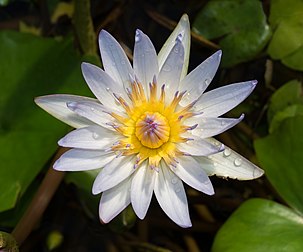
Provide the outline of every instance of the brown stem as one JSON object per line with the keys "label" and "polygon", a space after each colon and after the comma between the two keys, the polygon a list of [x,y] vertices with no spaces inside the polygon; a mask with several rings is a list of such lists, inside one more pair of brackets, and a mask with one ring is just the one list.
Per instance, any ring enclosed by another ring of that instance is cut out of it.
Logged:
{"label": "brown stem", "polygon": [[52,168],[53,164],[66,150],[65,148],[60,148],[57,152],[39,188],[31,202],[28,208],[12,232],[12,234],[16,240],[19,246],[21,246],[33,229],[41,217],[44,212],[57,189],[63,178],[65,173],[57,171]]}

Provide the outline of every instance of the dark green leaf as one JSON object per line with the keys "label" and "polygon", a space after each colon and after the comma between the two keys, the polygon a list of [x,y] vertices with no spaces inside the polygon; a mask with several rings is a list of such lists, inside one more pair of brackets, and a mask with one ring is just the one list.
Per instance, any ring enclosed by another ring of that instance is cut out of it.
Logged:
{"label": "dark green leaf", "polygon": [[[299,104],[303,105],[302,90],[302,86],[300,82],[296,80],[293,80],[288,82],[281,87],[272,95],[269,106],[268,111],[268,115],[267,113],[269,123],[272,123],[272,121],[276,113],[284,113],[281,111],[284,111],[288,107],[292,105],[299,105]],[[280,114],[279,118],[280,120],[281,116]],[[272,128],[272,126],[269,127]]]}
{"label": "dark green leaf", "polygon": [[273,133],[265,138],[256,140],[254,144],[258,159],[260,162],[261,166],[265,171],[267,177],[278,192],[289,205],[303,214],[303,202],[302,185],[303,163],[302,147],[303,145],[303,116],[297,116],[285,119]]}
{"label": "dark green leaf", "polygon": [[232,1],[222,0],[213,0],[208,2],[198,15],[193,25],[193,28],[196,32],[209,39],[220,39],[219,45],[221,46],[223,51],[222,66],[229,67],[239,63],[247,61],[255,57],[265,46],[271,34],[269,27],[266,22],[266,17],[263,11],[261,2],[257,0],[236,0]]}
{"label": "dark green leaf", "polygon": [[268,52],[270,56],[274,59],[278,59],[282,60],[282,63],[291,68],[298,70],[303,70],[303,32],[302,34],[303,22],[302,16],[303,10],[303,1],[299,0],[292,0],[286,1],[276,0],[272,0],[271,3],[270,15],[269,19],[272,27],[275,31],[271,41],[268,48]]}
{"label": "dark green leaf", "polygon": [[284,109],[283,110],[276,113],[272,120],[270,124],[269,132],[271,133],[278,128],[282,121],[286,119],[286,118],[298,116],[303,116],[303,105],[299,104],[297,104],[295,105],[289,106]]}
{"label": "dark green leaf", "polygon": [[9,5],[7,4],[11,1],[9,0],[0,0],[0,6],[4,6]]}
{"label": "dark green leaf", "polygon": [[69,38],[59,42],[52,39],[46,39],[27,34],[23,34],[11,31],[1,31],[0,36],[0,49],[1,53],[0,62],[0,80],[1,86],[0,101],[0,146],[1,150],[0,157],[2,163],[0,170],[0,211],[4,211],[14,207],[17,198],[24,193],[28,186],[57,148],[57,140],[67,131],[68,127],[37,107],[33,101],[34,97],[47,94],[60,93],[87,94],[88,90],[81,75],[80,68],[80,58],[73,49],[73,43]]}
{"label": "dark green leaf", "polygon": [[275,252],[279,251],[292,252],[303,251],[302,232],[303,234],[303,219],[290,209],[272,201],[261,199],[252,199],[242,204],[225,223],[216,235],[212,250],[214,252],[236,252],[240,251],[251,252]]}

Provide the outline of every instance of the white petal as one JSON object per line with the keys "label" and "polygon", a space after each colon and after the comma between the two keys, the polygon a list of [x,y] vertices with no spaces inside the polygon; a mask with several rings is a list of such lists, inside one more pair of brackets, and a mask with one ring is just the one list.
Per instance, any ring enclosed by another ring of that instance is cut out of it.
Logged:
{"label": "white petal", "polygon": [[227,130],[231,128],[243,120],[244,116],[244,114],[243,114],[238,118],[207,118],[203,117],[203,113],[202,115],[192,117],[188,119],[184,122],[185,125],[192,126],[198,124],[198,125],[195,129],[191,130],[192,134],[200,137],[201,138],[206,138],[214,136],[226,131]]}
{"label": "white petal", "polygon": [[191,140],[186,141],[188,142],[178,144],[178,149],[186,154],[194,156],[206,156],[220,152],[224,150],[224,145],[222,144],[216,145],[209,142],[204,139],[202,139],[198,136],[193,135],[189,133],[185,134],[183,134]]}
{"label": "white petal", "polygon": [[[198,161],[209,176],[214,175],[221,177],[236,179],[241,180],[248,180],[255,179],[263,175],[264,171],[255,165],[239,154],[232,150],[227,146],[224,151],[220,153],[215,154],[208,157],[194,157]],[[221,143],[214,139],[210,139],[214,142]]]}
{"label": "white petal", "polygon": [[182,36],[182,42],[184,49],[184,62],[181,75],[181,79],[182,79],[186,76],[187,72],[189,59],[190,49],[190,41],[191,37],[190,30],[190,26],[188,17],[185,13],[181,18],[178,24],[165,43],[161,49],[158,55],[159,68],[161,69],[175,43],[176,40],[180,33]]}
{"label": "white petal", "polygon": [[119,136],[113,132],[100,126],[94,125],[96,126],[90,126],[83,128],[77,129],[69,133],[64,137],[58,141],[59,146],[74,148],[79,148],[95,150],[103,150],[108,148],[117,141]]}
{"label": "white petal", "polygon": [[87,101],[85,102],[76,102],[68,103],[67,106],[73,111],[83,117],[84,117],[97,124],[108,129],[113,130],[113,127],[108,124],[109,123],[114,121],[114,118],[110,115],[108,115],[112,112],[114,112],[120,115],[122,115],[118,112],[110,109],[101,104],[96,102]]}
{"label": "white petal", "polygon": [[186,183],[190,186],[204,193],[209,195],[213,195],[214,194],[214,190],[211,182],[208,176],[199,163],[192,157],[184,157],[184,156],[178,158],[178,162],[176,167],[171,167],[171,170],[180,178]]}
{"label": "white petal", "polygon": [[191,103],[200,97],[205,90],[211,82],[216,73],[220,63],[222,52],[223,51],[219,50],[204,61],[197,67],[186,76],[180,83],[179,91],[188,91],[180,102],[180,106],[185,106]]}
{"label": "white petal", "polygon": [[125,93],[124,89],[108,75],[108,74],[98,67],[88,63],[82,63],[81,67],[82,69],[82,73],[87,83],[91,90],[101,103],[109,107],[117,109],[122,111],[122,107],[118,105],[115,98],[113,94],[114,93],[126,99],[127,99],[127,95]]}
{"label": "white petal", "polygon": [[134,174],[131,187],[131,202],[134,210],[136,214],[140,219],[144,218],[146,214],[151,201],[152,196],[154,187],[155,176],[155,170],[152,170],[149,166],[147,162],[145,164],[138,168],[137,172]]}
{"label": "white petal", "polygon": [[130,178],[125,180],[113,188],[104,192],[101,197],[99,208],[99,214],[100,218],[104,223],[108,223],[130,204],[130,192],[131,180]]}
{"label": "white petal", "polygon": [[121,156],[123,157],[118,157],[114,159],[108,164],[104,167],[104,168],[96,178],[94,182],[92,190],[94,195],[112,188],[125,179],[131,175],[135,170],[134,165],[136,160],[136,156],[125,156],[127,157]]}
{"label": "white petal", "polygon": [[147,95],[149,88],[149,83],[151,83],[154,75],[158,76],[159,69],[157,55],[154,47],[148,36],[141,31],[137,29],[135,38],[134,57],[133,62],[134,70],[135,74],[141,82]]}
{"label": "white petal", "polygon": [[115,156],[115,154],[106,152],[91,150],[75,149],[71,149],[63,154],[55,163],[53,167],[57,170],[62,171],[83,171],[101,168],[112,160]]}
{"label": "white petal", "polygon": [[171,51],[168,55],[160,71],[157,82],[159,86],[161,86],[165,83],[165,93],[166,97],[165,98],[168,104],[170,102],[178,89],[182,68],[184,61],[184,49],[182,44],[180,40],[177,38],[174,46]]}
{"label": "white petal", "polygon": [[99,35],[99,44],[100,50],[103,66],[107,74],[113,78],[116,82],[120,84],[121,87],[129,87],[129,75],[133,75],[133,70],[129,61],[124,51],[117,41],[116,41],[114,37],[104,30],[102,30]]}
{"label": "white petal", "polygon": [[182,181],[162,162],[161,166],[158,173],[156,175],[154,191],[159,204],[164,212],[168,215],[168,217],[172,219],[175,223],[184,228],[192,226],[189,215],[187,199],[186,196]]}
{"label": "white petal", "polygon": [[69,102],[73,102],[88,101],[96,102],[98,100],[90,98],[80,96],[70,95],[59,94],[55,95],[52,95],[42,96],[35,98],[35,103],[40,107],[56,118],[69,125],[73,127],[74,128],[80,128],[88,126],[93,124],[92,122],[80,116],[73,112],[67,107],[67,103]]}
{"label": "white petal", "polygon": [[203,113],[203,116],[208,117],[217,117],[231,110],[240,103],[252,92],[256,85],[258,81],[254,80],[250,81],[232,84],[212,90],[202,95],[199,100],[193,108],[198,111]]}

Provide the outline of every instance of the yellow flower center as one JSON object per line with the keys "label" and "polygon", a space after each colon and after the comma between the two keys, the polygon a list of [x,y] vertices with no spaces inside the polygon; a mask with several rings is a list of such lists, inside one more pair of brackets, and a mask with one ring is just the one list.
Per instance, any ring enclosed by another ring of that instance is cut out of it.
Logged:
{"label": "yellow flower center", "polygon": [[159,167],[159,162],[163,159],[168,165],[176,165],[176,156],[184,154],[177,149],[177,144],[189,140],[180,135],[191,128],[183,125],[183,120],[194,115],[190,111],[194,103],[180,109],[178,105],[185,92],[181,93],[177,92],[169,104],[165,104],[165,85],[162,86],[159,94],[157,96],[157,85],[154,80],[149,87],[149,95],[148,99],[141,84],[135,81],[131,84],[131,90],[127,90],[127,92],[132,104],[128,104],[123,98],[114,94],[117,100],[126,112],[126,116],[122,116],[115,113],[110,114],[118,121],[112,125],[116,131],[123,135],[123,139],[110,148],[123,155],[137,155],[137,160],[134,168],[138,167],[144,160],[148,159],[149,165],[153,168]]}
{"label": "yellow flower center", "polygon": [[170,127],[166,118],[159,113],[157,112],[146,112],[137,120],[135,133],[137,137],[140,141],[142,145],[153,149],[161,146],[168,141],[170,134]]}

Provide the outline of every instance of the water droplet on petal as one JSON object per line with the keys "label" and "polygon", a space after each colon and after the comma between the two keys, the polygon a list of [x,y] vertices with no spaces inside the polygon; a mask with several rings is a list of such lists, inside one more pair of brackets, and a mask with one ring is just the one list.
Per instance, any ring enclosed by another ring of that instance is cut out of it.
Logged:
{"label": "water droplet on petal", "polygon": [[242,159],[240,158],[236,158],[234,162],[235,166],[241,166],[242,162]]}
{"label": "water droplet on petal", "polygon": [[172,181],[171,179],[172,184],[176,184],[178,182],[176,178],[172,178]]}
{"label": "water droplet on petal", "polygon": [[175,191],[177,193],[178,193],[182,190],[180,188],[176,188]]}
{"label": "water droplet on petal", "polygon": [[108,91],[109,93],[110,89],[109,87],[108,87],[106,87],[106,91]]}
{"label": "water droplet on petal", "polygon": [[125,65],[125,61],[123,59],[121,62],[121,65]]}
{"label": "water droplet on petal", "polygon": [[98,139],[99,138],[99,134],[95,132],[93,132],[93,135],[92,135],[94,139]]}
{"label": "water droplet on petal", "polygon": [[176,41],[177,41],[181,42],[183,38],[183,34],[181,33],[179,33],[176,39]]}
{"label": "water droplet on petal", "polygon": [[226,125],[226,121],[222,120],[221,122],[221,126],[225,126]]}
{"label": "water droplet on petal", "polygon": [[223,153],[223,156],[226,157],[230,156],[231,154],[231,149],[227,148],[226,148]]}
{"label": "water droplet on petal", "polygon": [[95,108],[91,107],[90,109],[93,113],[95,110]]}
{"label": "water droplet on petal", "polygon": [[211,81],[210,82],[210,78],[209,80],[208,78],[204,80],[204,83],[207,85],[209,85]]}
{"label": "water droplet on petal", "polygon": [[216,146],[221,146],[221,143],[215,140],[214,139],[213,144]]}
{"label": "water droplet on petal", "polygon": [[166,65],[163,66],[163,71],[168,72],[169,72],[171,71],[171,67],[170,66],[166,64]]}
{"label": "water droplet on petal", "polygon": [[141,38],[141,35],[139,31],[136,31],[135,40],[136,43],[140,42]]}

